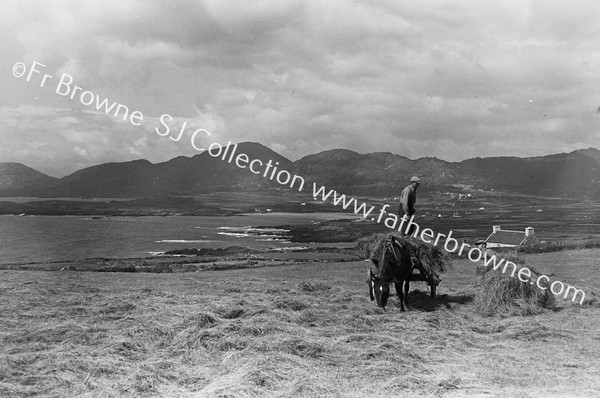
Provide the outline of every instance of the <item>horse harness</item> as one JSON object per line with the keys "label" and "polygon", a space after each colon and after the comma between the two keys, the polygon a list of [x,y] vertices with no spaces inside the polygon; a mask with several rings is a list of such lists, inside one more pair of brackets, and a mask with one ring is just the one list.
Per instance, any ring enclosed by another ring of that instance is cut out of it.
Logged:
{"label": "horse harness", "polygon": [[[400,263],[400,259],[398,257],[394,248],[394,242],[398,243],[398,247],[401,244],[394,239],[394,236],[386,238],[385,248],[381,256],[383,260],[387,251],[390,249],[397,263]],[[381,278],[381,270],[384,264],[377,264],[376,270],[377,271],[371,274],[371,280],[377,279]],[[410,263],[411,261],[411,268],[415,269],[414,268],[413,260],[411,255]],[[383,263],[380,260],[379,263]]]}

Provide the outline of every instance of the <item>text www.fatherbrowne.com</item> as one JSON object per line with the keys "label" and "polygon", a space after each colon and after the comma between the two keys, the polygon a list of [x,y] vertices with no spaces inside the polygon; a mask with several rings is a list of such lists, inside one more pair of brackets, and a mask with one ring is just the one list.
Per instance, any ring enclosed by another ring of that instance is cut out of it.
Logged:
{"label": "text www.fatherbrowne.com", "polygon": [[[491,266],[494,271],[502,268],[503,275],[510,269],[510,276],[514,278],[515,274],[521,282],[536,286],[541,290],[547,290],[549,285],[550,291],[553,295],[567,299],[571,296],[571,301],[575,302],[580,294],[579,304],[583,304],[585,297],[585,291],[558,281],[550,283],[550,278],[544,274],[533,279],[530,268],[517,266],[514,262],[499,258],[495,254],[491,256],[477,248],[465,243],[459,244],[458,240],[452,237],[452,230],[447,235],[440,233],[435,234],[431,228],[420,229],[419,225],[414,221],[414,215],[408,219],[405,214],[402,218],[385,210],[391,206],[385,203],[379,210],[377,218],[370,216],[370,220],[379,223],[383,220],[383,224],[390,229],[408,234],[413,227],[412,236],[420,239],[426,243],[431,243],[437,246],[443,238],[443,248],[449,253],[455,253],[460,256],[466,254],[469,260],[477,264],[482,260],[485,267]],[[313,197],[318,198],[324,201],[330,199],[335,206],[340,206],[344,209],[350,208],[354,213],[366,218],[375,210],[375,206],[368,206],[364,201],[360,206],[355,198],[349,198],[323,186],[319,188],[313,182]]]}
{"label": "text www.fatherbrowne.com", "polygon": [[[544,274],[532,279],[532,271],[526,267],[519,267],[515,263],[493,255],[489,256],[478,248],[465,243],[460,244],[456,239],[452,237],[453,231],[450,231],[447,235],[440,233],[435,234],[433,230],[428,228],[420,229],[419,225],[414,221],[414,215],[408,219],[405,215],[401,218],[385,210],[391,206],[385,203],[380,209],[377,218],[370,216],[370,220],[379,223],[383,222],[386,227],[396,231],[407,233],[413,228],[412,237],[419,238],[426,243],[431,243],[437,246],[443,237],[443,248],[450,253],[455,253],[460,256],[466,254],[470,261],[478,263],[483,259],[483,265],[487,267],[491,266],[494,271],[502,268],[501,273],[505,273],[511,268],[510,276],[518,278],[521,282],[536,286],[542,290],[547,290],[549,284],[549,290],[553,295],[567,299],[571,296],[571,301],[575,303],[580,293],[579,303],[583,304],[586,292],[573,286],[557,281],[550,283],[550,278]],[[340,206],[344,209],[350,208],[353,212],[366,218],[375,210],[375,206],[368,207],[366,203],[359,204],[355,198],[349,198],[344,195],[340,195],[334,190],[328,190],[323,186],[317,189],[317,185],[313,183],[313,197],[318,198],[324,201],[330,199],[335,206]]]}
{"label": "text www.fatherbrowne.com", "polygon": [[[402,232],[404,227],[406,235],[413,228],[412,236],[437,246],[443,236],[443,247],[447,252],[462,255],[466,253],[470,261],[477,263],[483,259],[484,266],[498,270],[501,266],[503,274],[512,266],[511,277],[517,276],[521,282],[537,286],[540,290],[547,290],[549,284],[550,293],[568,299],[572,295],[571,301],[575,302],[580,292],[580,304],[584,304],[585,291],[555,280],[550,285],[550,278],[543,274],[532,280],[532,271],[526,267],[519,267],[514,263],[501,258],[498,262],[496,255],[489,256],[478,248],[465,243],[460,244],[452,235],[452,230],[447,235],[435,232],[428,228],[420,229],[413,216],[408,220],[405,215],[401,218],[385,210],[391,206],[385,203],[379,210],[377,217],[371,216],[376,206],[369,206],[364,202],[360,203],[355,199],[312,182],[312,197],[324,201],[331,200],[333,204],[375,222],[384,224],[387,228]],[[275,181],[279,184],[302,192],[305,186],[304,178],[281,168],[279,162],[270,160],[252,159],[246,154],[237,152],[238,144],[232,145],[230,141],[225,145],[214,142],[208,146],[208,154],[244,169],[248,168],[250,172]],[[82,105],[89,106],[105,113],[129,122],[135,126],[140,126],[144,120],[144,115],[139,111],[130,112],[127,106],[114,102],[109,105],[108,99],[99,96],[74,84],[73,77],[63,72],[56,85],[55,94],[74,100],[77,98]],[[12,69],[13,75],[18,78],[25,76],[27,82],[31,82],[36,75],[39,79],[39,87],[43,87],[55,77],[49,73],[41,73],[46,66],[34,60],[29,68],[22,62],[17,62]],[[196,150],[202,152],[207,148],[196,146],[197,134],[212,136],[207,129],[195,129],[191,135],[191,146]],[[171,133],[166,119],[174,120],[170,115],[164,114],[159,119],[165,131],[155,130],[157,134],[164,137]],[[184,123],[176,138],[169,136],[172,141],[180,141],[186,127]]]}

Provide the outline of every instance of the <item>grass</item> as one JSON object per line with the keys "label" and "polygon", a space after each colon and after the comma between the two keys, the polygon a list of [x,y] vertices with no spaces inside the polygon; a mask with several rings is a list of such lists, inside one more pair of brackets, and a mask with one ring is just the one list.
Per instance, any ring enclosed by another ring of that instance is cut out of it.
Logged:
{"label": "grass", "polygon": [[[443,276],[436,302],[427,297],[424,283],[411,283],[409,312],[401,313],[394,298],[386,313],[369,301],[365,276],[366,262],[319,262],[261,268],[162,274],[22,271],[0,270],[0,397],[361,397],[365,396],[448,397],[538,397],[567,396],[590,397],[599,395],[600,317],[597,306],[558,301],[558,310],[527,317],[483,317],[474,312],[474,300],[481,278],[475,275],[474,264],[466,260],[455,260],[453,269]],[[565,282],[586,278],[590,271],[570,257],[569,275],[560,275]],[[597,258],[599,251],[585,252],[585,258]],[[598,289],[598,281],[591,281],[586,290]],[[535,265],[542,272],[557,271]]]}
{"label": "grass", "polygon": [[[542,290],[528,282],[524,283],[509,273],[496,272],[489,268],[484,268],[481,286],[475,298],[475,307],[477,312],[481,314],[490,316],[503,314],[516,315],[532,315],[541,313],[546,309],[554,309],[556,302],[555,297],[550,291],[550,283],[544,280],[539,283],[547,290]],[[541,275],[533,269],[529,268],[531,276],[531,280],[537,280]],[[517,276],[521,267],[520,266],[516,272]]]}
{"label": "grass", "polygon": [[589,237],[582,239],[577,239],[565,241],[554,241],[542,242],[526,245],[518,248],[517,253],[538,253],[555,252],[565,250],[576,250],[594,248],[600,248],[600,238]]}

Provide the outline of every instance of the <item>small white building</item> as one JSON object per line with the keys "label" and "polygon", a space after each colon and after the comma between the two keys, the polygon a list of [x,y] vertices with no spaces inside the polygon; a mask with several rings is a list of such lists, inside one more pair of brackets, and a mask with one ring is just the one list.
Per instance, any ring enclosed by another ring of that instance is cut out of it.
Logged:
{"label": "small white building", "polygon": [[527,227],[524,231],[502,230],[500,225],[494,225],[491,233],[486,240],[487,246],[489,248],[497,248],[506,247],[510,248],[532,243],[539,242],[539,241],[535,235],[533,227]]}

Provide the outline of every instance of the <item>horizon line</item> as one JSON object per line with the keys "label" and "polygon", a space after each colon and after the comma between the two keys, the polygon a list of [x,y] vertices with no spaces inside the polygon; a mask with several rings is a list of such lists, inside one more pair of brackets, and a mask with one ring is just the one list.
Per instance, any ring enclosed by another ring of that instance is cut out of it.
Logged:
{"label": "horizon line", "polygon": [[[231,145],[254,144],[259,145],[273,152],[291,162],[295,163],[307,157],[329,152],[338,151],[344,151],[351,152],[358,155],[370,155],[374,154],[387,153],[405,158],[411,161],[417,161],[423,159],[433,159],[452,164],[456,164],[473,159],[513,158],[521,159],[536,158],[565,154],[571,154],[575,152],[590,150],[594,150],[600,152],[600,149],[593,147],[581,148],[566,152],[549,153],[544,155],[530,156],[520,156],[508,155],[481,157],[477,156],[456,161],[449,161],[433,156],[425,156],[413,159],[406,156],[388,151],[369,152],[363,153],[354,150],[343,148],[337,148],[325,150],[302,156],[296,160],[291,160],[269,147],[257,141],[243,141],[241,142],[232,142]],[[167,163],[177,158],[184,158],[189,159],[206,154],[209,150],[206,150],[201,153],[189,156],[185,155],[179,155],[164,161],[154,163],[145,158],[139,158],[128,160],[105,162],[87,166],[60,177],[42,172],[24,163],[13,161],[0,161],[0,165],[7,164],[16,164],[21,165],[47,176],[60,179],[85,169],[99,166],[107,164],[114,164],[129,163],[141,161],[145,161],[153,165]]]}

